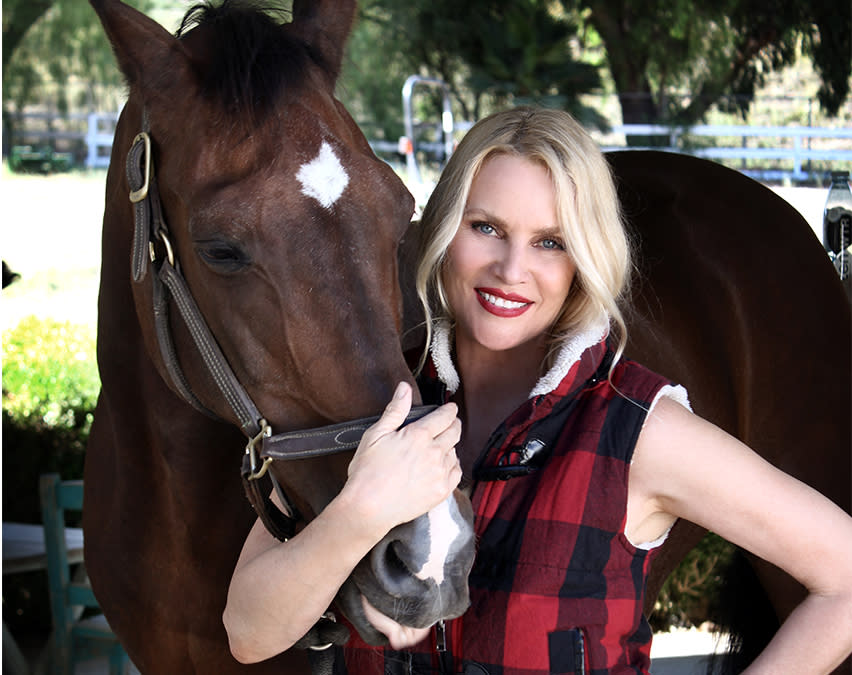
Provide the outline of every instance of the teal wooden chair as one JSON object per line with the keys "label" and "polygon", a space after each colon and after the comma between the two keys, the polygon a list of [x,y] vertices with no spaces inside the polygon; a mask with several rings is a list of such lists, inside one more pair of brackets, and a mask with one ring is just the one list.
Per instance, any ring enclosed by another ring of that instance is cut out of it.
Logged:
{"label": "teal wooden chair", "polygon": [[87,580],[79,581],[72,578],[66,545],[65,522],[65,510],[83,511],[83,481],[61,481],[59,474],[45,474],[40,477],[40,497],[46,549],[48,578],[53,626],[50,648],[51,673],[58,675],[73,675],[76,662],[99,656],[107,656],[111,675],[124,674],[129,660],[117,637],[111,630],[102,613],[93,614],[84,610],[98,608],[98,603]]}

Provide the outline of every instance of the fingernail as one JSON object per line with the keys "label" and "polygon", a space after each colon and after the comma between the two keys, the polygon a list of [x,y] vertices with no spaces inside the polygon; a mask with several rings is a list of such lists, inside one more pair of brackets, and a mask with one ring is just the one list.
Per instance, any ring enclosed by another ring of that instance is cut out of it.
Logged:
{"label": "fingernail", "polygon": [[393,398],[399,399],[404,398],[406,391],[406,385],[404,382],[400,382],[397,387]]}

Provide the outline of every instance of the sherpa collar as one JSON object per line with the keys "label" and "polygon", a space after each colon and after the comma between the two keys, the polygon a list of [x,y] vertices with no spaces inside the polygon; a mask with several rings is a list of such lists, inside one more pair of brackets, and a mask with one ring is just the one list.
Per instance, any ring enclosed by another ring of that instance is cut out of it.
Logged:
{"label": "sherpa collar", "polygon": [[[609,328],[609,320],[602,316],[588,329],[572,337],[561,347],[552,367],[536,384],[527,398],[551,393],[563,380],[573,365],[577,363],[584,351],[597,344],[607,335]],[[454,394],[460,386],[460,378],[452,358],[453,335],[450,323],[444,319],[435,323],[430,350],[438,378],[446,387],[449,394]]]}

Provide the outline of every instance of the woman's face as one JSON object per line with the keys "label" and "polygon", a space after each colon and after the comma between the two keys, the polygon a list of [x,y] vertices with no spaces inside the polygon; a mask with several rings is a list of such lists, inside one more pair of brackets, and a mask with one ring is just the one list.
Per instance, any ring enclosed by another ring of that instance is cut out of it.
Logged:
{"label": "woman's face", "polygon": [[442,277],[448,300],[456,320],[456,340],[493,351],[508,350],[532,342],[541,347],[563,307],[577,269],[566,251],[558,223],[554,187],[548,171],[543,165],[513,155],[497,155],[486,161],[473,181],[460,227],[448,250]]}

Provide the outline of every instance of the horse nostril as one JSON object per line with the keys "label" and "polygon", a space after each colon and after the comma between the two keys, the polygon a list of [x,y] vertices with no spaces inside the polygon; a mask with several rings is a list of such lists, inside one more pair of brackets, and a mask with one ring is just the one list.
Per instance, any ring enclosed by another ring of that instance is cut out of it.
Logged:
{"label": "horse nostril", "polygon": [[[352,580],[360,593],[378,611],[405,626],[424,629],[441,619],[458,617],[470,606],[467,579],[473,559],[472,513],[459,509],[451,498],[427,514],[395,528],[360,562],[353,572]],[[356,612],[360,612],[360,600],[352,601]]]}
{"label": "horse nostril", "polygon": [[412,576],[412,572],[399,554],[399,549],[403,547],[402,543],[398,541],[394,541],[389,544],[385,550],[383,558],[385,575],[388,579],[392,579],[400,582]]}
{"label": "horse nostril", "polygon": [[[382,593],[397,599],[410,599],[427,597],[437,590],[433,581],[417,577],[424,564],[426,557],[422,551],[424,538],[428,543],[428,532],[422,529],[423,523],[409,523],[392,532],[373,549],[365,561],[372,581],[360,576],[359,583],[363,590],[365,583],[371,586],[375,583]],[[373,603],[378,609],[383,608]]]}
{"label": "horse nostril", "polygon": [[411,583],[418,583],[416,572],[422,565],[422,561],[418,561],[416,553],[407,541],[396,538],[391,538],[374,548],[371,554],[371,565],[378,579],[392,588],[398,589],[402,592],[411,592]]}

